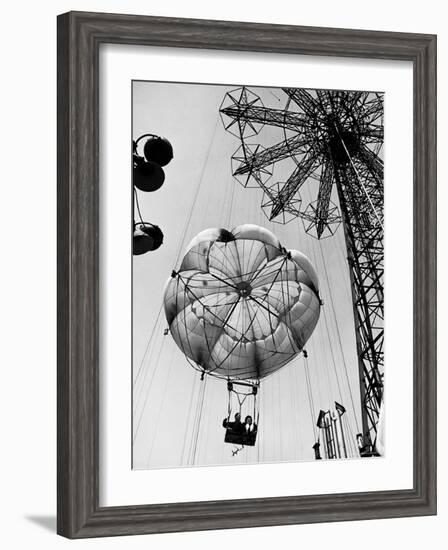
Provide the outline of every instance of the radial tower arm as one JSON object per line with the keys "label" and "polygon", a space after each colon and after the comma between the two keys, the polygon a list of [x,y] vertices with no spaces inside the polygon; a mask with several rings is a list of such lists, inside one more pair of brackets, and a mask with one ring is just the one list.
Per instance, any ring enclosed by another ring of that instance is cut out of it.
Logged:
{"label": "radial tower arm", "polygon": [[285,112],[284,110],[268,108],[252,105],[241,105],[237,103],[220,110],[221,114],[226,116],[230,119],[226,124],[226,129],[243,120],[252,123],[265,124],[297,131],[307,126],[309,122],[308,118],[302,114],[293,112]]}
{"label": "radial tower arm", "polygon": [[260,152],[252,155],[248,155],[247,160],[241,163],[235,171],[234,174],[235,176],[247,173],[248,172],[262,169],[274,163],[298,154],[302,154],[306,152],[310,142],[309,138],[303,136],[299,134],[279,143]]}
{"label": "radial tower arm", "polygon": [[331,194],[333,185],[333,168],[331,164],[327,164],[323,167],[322,171],[317,201],[317,205],[315,219],[317,225],[316,230],[319,239],[322,235],[327,224]]}
{"label": "radial tower arm", "polygon": [[317,158],[311,153],[309,153],[300,164],[298,164],[296,168],[277,195],[277,196],[273,198],[273,204],[270,216],[271,220],[277,217],[285,207],[293,198],[307,179],[312,171],[316,168],[317,162]]}

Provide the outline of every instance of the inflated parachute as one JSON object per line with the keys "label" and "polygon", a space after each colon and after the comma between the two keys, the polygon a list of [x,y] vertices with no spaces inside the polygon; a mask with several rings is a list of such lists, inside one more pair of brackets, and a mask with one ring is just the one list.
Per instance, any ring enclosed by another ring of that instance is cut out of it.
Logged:
{"label": "inflated parachute", "polygon": [[286,364],[300,352],[312,333],[319,317],[320,307],[317,276],[308,258],[297,250],[286,250],[271,232],[259,226],[246,224],[236,227],[231,231],[215,228],[205,230],[195,237],[188,247],[178,271],[174,271],[167,284],[164,297],[165,312],[171,334],[179,348],[192,361],[194,366],[203,372],[232,380],[258,380],[271,374]]}

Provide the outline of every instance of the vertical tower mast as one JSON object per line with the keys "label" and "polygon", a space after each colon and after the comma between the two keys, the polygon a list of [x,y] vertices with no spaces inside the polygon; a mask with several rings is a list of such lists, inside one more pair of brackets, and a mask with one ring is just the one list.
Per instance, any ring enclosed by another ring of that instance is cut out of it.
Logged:
{"label": "vertical tower mast", "polygon": [[347,177],[350,170],[335,166],[335,177],[345,234],[352,292],[360,380],[362,420],[365,452],[369,452],[369,447],[374,439],[382,400],[383,344],[384,331],[383,326],[384,313],[383,306],[383,229],[379,224],[372,225],[370,216],[366,217],[363,213],[365,200],[357,190],[354,178]]}

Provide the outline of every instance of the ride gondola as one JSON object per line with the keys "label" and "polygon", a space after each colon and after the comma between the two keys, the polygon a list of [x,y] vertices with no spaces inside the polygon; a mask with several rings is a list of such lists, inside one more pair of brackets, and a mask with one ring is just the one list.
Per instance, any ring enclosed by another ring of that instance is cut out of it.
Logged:
{"label": "ride gondola", "polygon": [[[201,372],[201,376],[212,376],[226,380],[229,398],[225,443],[254,446],[257,438],[258,422],[257,395],[260,381],[283,367],[302,351],[319,318],[321,304],[319,296],[317,275],[308,258],[297,250],[286,250],[272,232],[253,224],[245,224],[230,230],[215,228],[205,230],[195,237],[188,247],[178,270],[174,270],[166,286],[164,297],[165,313],[170,333],[192,367]],[[255,426],[243,432],[232,428],[230,419],[236,408],[239,414],[253,410],[253,416],[249,415]]]}

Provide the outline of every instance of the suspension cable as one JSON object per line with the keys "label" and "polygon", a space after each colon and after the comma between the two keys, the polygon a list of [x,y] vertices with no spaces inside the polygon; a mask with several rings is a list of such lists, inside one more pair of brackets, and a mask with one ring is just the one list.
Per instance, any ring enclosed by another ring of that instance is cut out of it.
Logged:
{"label": "suspension cable", "polygon": [[187,440],[187,436],[188,426],[191,414],[193,403],[193,397],[195,392],[197,377],[194,377],[194,380],[190,395],[188,410],[186,417],[186,423],[187,421],[186,429],[184,434],[183,441],[181,456],[181,465],[185,464],[184,463],[184,458]]}
{"label": "suspension cable", "polygon": [[[352,391],[348,373],[347,365],[340,332],[339,325],[337,320],[335,307],[332,293],[329,291],[330,302],[337,334],[338,338],[338,341],[342,357],[345,375],[346,380],[354,415],[357,428],[358,428],[358,424]],[[321,255],[324,272],[328,288],[330,288],[330,283],[321,244],[319,242],[319,247]]]}
{"label": "suspension cable", "polygon": [[194,431],[193,430],[192,452],[191,465],[194,465],[195,463],[197,451],[198,446],[199,434],[201,426],[203,409],[204,405],[207,378],[204,378],[200,386],[200,391],[198,399],[197,408],[197,412],[195,420]]}
{"label": "suspension cable", "polygon": [[133,383],[135,387],[142,373],[144,364],[147,358],[150,347],[156,332],[156,328],[159,322],[163,308],[163,303],[161,303],[158,313],[149,338],[139,367],[138,369]]}
{"label": "suspension cable", "polygon": [[139,203],[138,194],[134,186],[134,200],[136,204],[138,215],[142,224],[144,224],[144,221],[141,212]]}
{"label": "suspension cable", "polygon": [[185,223],[176,256],[174,264],[177,266],[179,261],[180,255],[184,247],[187,234],[188,234],[187,229],[189,228],[196,205],[205,172],[206,167],[208,163],[213,144],[215,140],[216,132],[218,127],[218,123],[220,118],[218,113],[209,146],[206,155],[202,168],[200,176],[198,179],[198,183],[196,187],[194,196],[189,213],[185,222]]}
{"label": "suspension cable", "polygon": [[304,357],[305,367],[305,375],[307,390],[311,421],[312,426],[314,435],[314,440],[317,441],[317,435],[314,416],[315,412],[313,394],[312,396],[311,382],[310,378],[308,361],[307,357]]}

